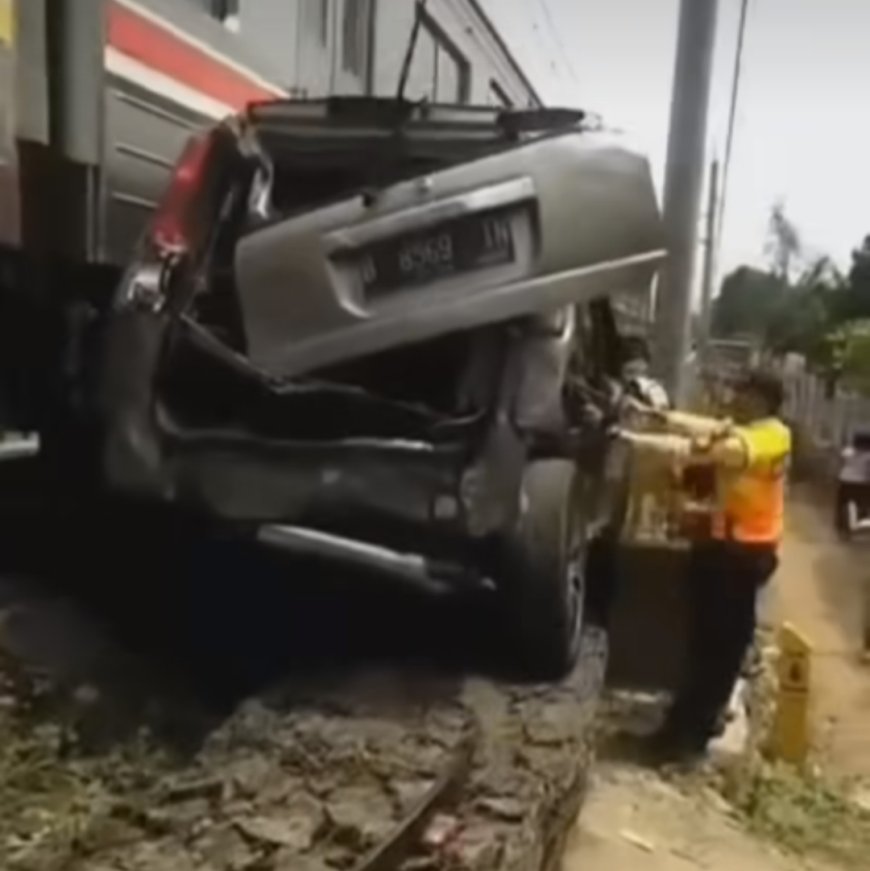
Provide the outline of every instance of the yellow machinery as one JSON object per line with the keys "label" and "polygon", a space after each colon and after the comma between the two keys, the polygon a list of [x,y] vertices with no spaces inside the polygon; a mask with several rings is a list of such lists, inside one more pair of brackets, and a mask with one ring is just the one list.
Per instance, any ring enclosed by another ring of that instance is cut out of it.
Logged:
{"label": "yellow machinery", "polygon": [[[677,458],[624,446],[626,452],[627,500],[622,522],[617,592],[612,613],[610,680],[614,685],[647,690],[674,689],[681,679],[685,657],[689,599],[685,563],[691,542],[707,537],[716,505],[715,476],[711,467],[686,465]],[[706,402],[696,404],[696,410],[715,415],[725,397],[718,391],[707,393]],[[629,419],[625,425],[639,431],[643,422]]]}
{"label": "yellow machinery", "polygon": [[715,507],[716,491],[713,471],[708,467],[686,464],[675,456],[671,457],[636,447],[630,451],[627,459],[628,497],[622,525],[622,544],[627,547],[657,547],[686,551],[692,542],[708,535]]}

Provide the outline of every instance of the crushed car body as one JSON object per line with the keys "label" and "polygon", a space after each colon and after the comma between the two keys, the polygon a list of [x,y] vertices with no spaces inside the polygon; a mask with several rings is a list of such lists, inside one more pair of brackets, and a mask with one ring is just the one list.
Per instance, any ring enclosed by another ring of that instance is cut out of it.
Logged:
{"label": "crushed car body", "polygon": [[[430,582],[490,584],[499,591],[529,663],[552,674],[568,669],[576,654],[583,614],[585,539],[601,513],[602,428],[572,410],[570,383],[601,369],[601,324],[594,302],[620,292],[646,291],[664,255],[659,213],[647,162],[608,136],[585,130],[582,113],[559,110],[507,111],[363,99],[261,103],[192,141],[119,289],[107,329],[102,384],[105,472],[113,488],[211,515],[248,530],[268,545],[311,552]],[[584,464],[576,459],[578,441],[597,446]]]}

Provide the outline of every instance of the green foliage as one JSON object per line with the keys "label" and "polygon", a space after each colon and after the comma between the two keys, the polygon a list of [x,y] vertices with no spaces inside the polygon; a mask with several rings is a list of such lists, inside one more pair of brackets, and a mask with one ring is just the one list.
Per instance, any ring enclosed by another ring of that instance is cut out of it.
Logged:
{"label": "green foliage", "polygon": [[846,288],[845,280],[828,258],[821,258],[806,269],[795,284],[788,286],[780,296],[771,318],[765,327],[765,339],[771,349],[780,353],[792,351],[800,352],[819,363],[829,358],[827,335],[838,319],[833,315]]}
{"label": "green foliage", "polygon": [[802,856],[813,854],[832,860],[845,868],[864,868],[870,851],[870,814],[848,798],[843,787],[820,778],[800,773],[784,765],[765,767],[758,772],[742,799],[740,807],[751,829],[795,854]]}
{"label": "green foliage", "polygon": [[795,350],[816,359],[824,356],[824,339],[832,323],[831,310],[844,285],[844,280],[828,259],[824,258],[812,264],[793,285],[775,274],[742,266],[724,280],[720,296],[715,300],[712,317],[712,331],[718,337],[750,335],[761,339],[769,349],[782,353]]}
{"label": "green foliage", "polygon": [[781,306],[782,299],[787,289],[787,284],[774,274],[743,266],[725,278],[720,294],[714,302],[712,314],[712,331],[715,336],[726,337],[750,335],[762,338],[766,335],[768,326]]}
{"label": "green foliage", "polygon": [[852,264],[849,274],[847,283],[837,301],[833,311],[834,318],[837,322],[870,317],[870,237],[866,237],[861,247],[852,252]]}
{"label": "green foliage", "polygon": [[726,277],[713,306],[711,324],[713,335],[720,338],[750,336],[762,340],[767,348],[777,353],[796,352],[803,354],[819,368],[839,378],[850,388],[870,394],[870,235],[854,251],[848,276],[842,275],[827,257],[812,262],[794,281],[789,277],[802,251],[799,233],[786,217],[780,204],[771,213],[768,250],[772,265],[768,271],[742,266]]}

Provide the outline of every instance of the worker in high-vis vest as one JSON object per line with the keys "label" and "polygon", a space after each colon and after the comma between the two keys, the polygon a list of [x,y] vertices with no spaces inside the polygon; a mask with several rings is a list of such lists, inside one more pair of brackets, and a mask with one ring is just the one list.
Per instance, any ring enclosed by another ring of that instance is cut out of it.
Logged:
{"label": "worker in high-vis vest", "polygon": [[685,466],[708,465],[714,472],[716,507],[707,537],[694,542],[689,561],[691,620],[686,677],[660,732],[654,737],[653,746],[659,758],[678,758],[702,753],[718,731],[747,652],[755,637],[757,592],[770,580],[778,564],[777,552],[783,531],[785,481],[791,449],[791,431],[778,417],[783,400],[783,385],[775,375],[755,370],[736,389],[732,421],[675,412],[649,411],[667,432],[659,433],[625,433],[623,438],[639,447],[672,455]]}

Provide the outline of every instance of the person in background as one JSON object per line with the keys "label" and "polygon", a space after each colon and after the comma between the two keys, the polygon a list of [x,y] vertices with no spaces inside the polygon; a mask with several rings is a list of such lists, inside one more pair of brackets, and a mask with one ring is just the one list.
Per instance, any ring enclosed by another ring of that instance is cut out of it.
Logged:
{"label": "person in background", "polygon": [[870,427],[864,426],[854,428],[850,431],[848,442],[840,454],[840,462],[837,473],[837,482],[835,498],[835,526],[839,534],[845,539],[849,539],[854,531],[850,515],[855,514],[859,520],[865,517],[870,506]]}
{"label": "person in background", "polygon": [[663,410],[671,407],[670,399],[663,385],[650,375],[651,357],[648,344],[645,339],[639,336],[630,336],[622,339],[622,364],[620,378],[622,386],[628,395],[654,409]]}
{"label": "person in background", "polygon": [[671,411],[648,410],[666,433],[622,433],[629,443],[673,456],[685,465],[708,465],[715,471],[716,508],[707,537],[695,543],[689,558],[689,590],[691,605],[687,673],[661,729],[654,737],[651,748],[659,761],[677,760],[703,753],[717,731],[756,631],[756,596],[778,568],[778,549],[783,530],[785,481],[791,449],[791,430],[778,418],[783,400],[783,385],[775,375],[755,370],[736,388],[732,421]]}

